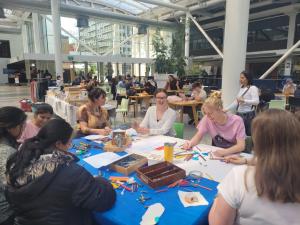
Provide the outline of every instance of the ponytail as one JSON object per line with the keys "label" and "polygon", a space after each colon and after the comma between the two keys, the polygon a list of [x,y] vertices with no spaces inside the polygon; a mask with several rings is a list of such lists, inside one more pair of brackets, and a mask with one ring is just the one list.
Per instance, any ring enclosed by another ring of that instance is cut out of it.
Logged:
{"label": "ponytail", "polygon": [[53,119],[48,122],[39,132],[35,137],[28,139],[21,145],[20,149],[9,158],[6,165],[6,175],[7,173],[9,183],[16,188],[18,186],[17,182],[17,178],[21,176],[26,168],[35,161],[39,159],[41,155],[47,154],[51,154],[53,152],[55,144],[59,141],[64,144],[68,142],[71,137],[73,130],[71,126],[68,123],[61,119]]}
{"label": "ponytail", "polygon": [[203,106],[208,105],[210,105],[217,108],[221,110],[223,109],[223,103],[221,97],[221,92],[217,91],[216,91],[212,93],[205,101],[203,105]]}

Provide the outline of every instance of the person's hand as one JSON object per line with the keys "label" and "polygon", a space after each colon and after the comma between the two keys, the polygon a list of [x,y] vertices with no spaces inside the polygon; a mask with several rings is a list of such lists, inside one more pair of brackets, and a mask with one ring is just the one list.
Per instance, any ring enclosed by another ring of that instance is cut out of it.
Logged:
{"label": "person's hand", "polygon": [[135,120],[132,124],[132,128],[136,130],[140,129],[139,128],[139,123],[136,121]]}
{"label": "person's hand", "polygon": [[184,143],[182,148],[186,150],[191,150],[193,146],[191,142],[192,141],[187,140],[189,141],[187,141]]}
{"label": "person's hand", "polygon": [[113,130],[109,127],[105,127],[104,129],[107,133],[108,132],[109,135],[112,131]]}
{"label": "person's hand", "polygon": [[238,155],[230,155],[232,156],[228,156],[224,158],[224,160],[226,163],[230,163],[234,164],[239,165],[247,164],[247,162],[246,158],[244,158]]}
{"label": "person's hand", "polygon": [[212,156],[217,157],[224,157],[224,150],[217,150],[211,153],[214,155]]}
{"label": "person's hand", "polygon": [[98,129],[97,133],[100,135],[106,136],[110,134],[110,131],[105,129]]}
{"label": "person's hand", "polygon": [[240,103],[244,103],[245,102],[243,97],[239,97],[241,98],[237,98],[237,102]]}
{"label": "person's hand", "polygon": [[141,127],[140,126],[137,130],[138,133],[145,134],[149,134],[149,131],[151,131],[147,128]]}

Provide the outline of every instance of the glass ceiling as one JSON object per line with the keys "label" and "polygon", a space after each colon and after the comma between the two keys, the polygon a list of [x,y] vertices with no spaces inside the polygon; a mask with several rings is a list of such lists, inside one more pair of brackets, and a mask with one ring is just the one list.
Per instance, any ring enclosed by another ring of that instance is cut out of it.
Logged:
{"label": "glass ceiling", "polygon": [[[137,1],[133,0],[95,0],[94,2],[114,8],[123,10],[129,12],[129,13],[137,15],[151,9],[156,7],[156,5],[154,5]],[[165,0],[160,0],[165,2],[169,2],[171,1]]]}

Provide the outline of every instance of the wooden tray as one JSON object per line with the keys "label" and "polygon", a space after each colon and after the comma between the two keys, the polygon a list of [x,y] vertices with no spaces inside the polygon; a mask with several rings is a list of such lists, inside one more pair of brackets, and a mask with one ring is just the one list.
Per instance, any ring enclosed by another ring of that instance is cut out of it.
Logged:
{"label": "wooden tray", "polygon": [[123,174],[127,176],[138,169],[139,168],[145,165],[147,165],[148,161],[146,157],[136,154],[131,154],[115,162],[111,165],[111,169]]}
{"label": "wooden tray", "polygon": [[137,169],[137,175],[141,180],[143,182],[153,188],[155,188],[163,186],[168,185],[186,177],[186,175],[185,170],[182,169],[171,163],[165,161],[154,165]]}
{"label": "wooden tray", "polygon": [[117,145],[112,144],[112,141],[109,141],[105,143],[104,147],[104,151],[109,152],[121,152],[125,150],[125,149],[131,145],[132,141],[130,137],[126,136],[126,141],[125,145],[124,145],[121,147],[115,146]]}

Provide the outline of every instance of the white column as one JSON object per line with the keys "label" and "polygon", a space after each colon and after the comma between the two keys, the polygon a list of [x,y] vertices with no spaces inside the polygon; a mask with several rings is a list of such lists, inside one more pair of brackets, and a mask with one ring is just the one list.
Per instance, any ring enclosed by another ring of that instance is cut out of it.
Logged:
{"label": "white column", "polygon": [[224,34],[224,45],[223,50],[224,56],[223,60],[222,77],[222,97],[225,107],[229,105],[236,97],[239,89],[239,75],[245,68],[246,53],[247,41],[248,28],[249,12],[250,0],[227,0],[226,3],[225,29]]}
{"label": "white column", "polygon": [[52,21],[54,37],[54,47],[55,63],[55,67],[56,75],[58,75],[62,76],[63,72],[62,63],[61,42],[61,30],[60,11],[60,0],[51,0],[51,5]]}
{"label": "white column", "polygon": [[29,52],[28,45],[28,39],[27,28],[25,23],[22,24],[22,29],[21,31],[22,35],[23,49],[24,53],[28,53]]}
{"label": "white column", "polygon": [[35,13],[32,13],[32,22],[34,42],[34,50],[36,54],[42,53],[41,52],[41,30],[39,24],[39,14]]}
{"label": "white column", "polygon": [[150,30],[151,29],[147,28],[146,41],[146,58],[150,58],[150,45],[149,47],[150,43],[150,33],[149,35]]}
{"label": "white column", "polygon": [[185,57],[186,59],[185,60],[188,68],[189,64],[188,66],[189,60],[189,56],[190,40],[190,22],[188,14],[186,14],[185,21]]}
{"label": "white column", "polygon": [[[298,13],[294,12],[290,14],[289,15],[289,27],[288,34],[287,45],[287,49],[291,48],[293,46],[294,42],[295,33],[296,23],[296,18],[297,14]],[[284,75],[286,76],[290,76],[291,75],[292,63],[292,58],[290,55],[285,61]]]}

